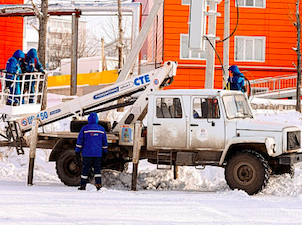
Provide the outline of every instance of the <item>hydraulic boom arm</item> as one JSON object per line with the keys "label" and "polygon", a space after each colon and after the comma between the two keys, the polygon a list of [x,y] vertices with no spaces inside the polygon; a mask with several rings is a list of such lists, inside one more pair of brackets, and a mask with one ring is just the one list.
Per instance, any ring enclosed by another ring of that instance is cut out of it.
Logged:
{"label": "hydraulic boom arm", "polygon": [[[25,116],[22,118],[16,119],[22,133],[30,131],[32,127],[32,122],[36,116],[40,121],[40,126],[52,123],[59,120],[72,116],[82,116],[90,114],[92,112],[99,112],[117,108],[122,106],[134,104],[129,111],[120,122],[123,123],[129,116],[131,113],[131,124],[133,124],[141,115],[147,105],[147,100],[146,98],[147,94],[153,91],[161,89],[165,86],[168,85],[176,74],[177,62],[168,61],[161,67],[149,72],[109,86],[70,101],[58,105],[39,112],[40,113]],[[138,99],[134,102],[127,102],[122,105],[112,105],[106,108],[106,104],[123,97],[131,96],[132,94],[143,91]]]}

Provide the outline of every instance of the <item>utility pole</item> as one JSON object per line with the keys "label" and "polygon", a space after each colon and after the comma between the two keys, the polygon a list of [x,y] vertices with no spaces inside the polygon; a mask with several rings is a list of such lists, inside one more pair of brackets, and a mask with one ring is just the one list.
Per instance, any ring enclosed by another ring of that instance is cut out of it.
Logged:
{"label": "utility pole", "polygon": [[224,11],[224,39],[225,41],[223,43],[223,69],[222,73],[223,77],[223,88],[225,87],[228,77],[229,59],[229,38],[228,38],[230,34],[230,0],[225,0]]}
{"label": "utility pole", "polygon": [[[121,0],[118,0],[118,30],[119,34],[118,41],[118,67],[120,70],[123,66],[123,37],[122,20],[122,13],[121,4]],[[118,104],[123,103],[124,99],[125,98],[120,98],[122,99],[118,99]],[[124,107],[120,107],[122,108],[118,108],[117,111],[122,112],[124,111]]]}
{"label": "utility pole", "polygon": [[118,0],[118,28],[119,32],[118,43],[118,67],[119,69],[123,67],[123,37],[122,20],[122,13],[121,4],[121,0]]}
{"label": "utility pole", "polygon": [[207,13],[209,17],[208,22],[207,46],[206,55],[206,69],[205,84],[205,88],[208,89],[213,89],[214,87],[215,58],[215,53],[213,47],[215,48],[216,44],[216,17],[220,15],[217,11],[217,4],[221,2],[217,0],[208,0],[209,6],[209,10]]}
{"label": "utility pole", "polygon": [[295,52],[296,50],[297,58],[297,64],[296,69],[297,67],[297,72],[296,97],[296,111],[301,112],[301,72],[301,43],[300,45],[301,37],[301,25],[299,9],[300,1],[301,0],[297,0],[296,3],[296,13],[295,11],[296,17],[296,23],[293,24],[296,26],[297,32],[297,46]]}
{"label": "utility pole", "polygon": [[77,14],[76,16],[76,13],[73,13],[72,16],[72,37],[71,56],[71,69],[70,95],[76,95],[77,91],[77,68],[78,50],[77,52],[78,44],[78,22],[79,18]]}
{"label": "utility pole", "polygon": [[104,39],[104,38],[101,39],[102,47],[102,71],[103,71],[107,70],[106,59],[105,55],[105,51],[104,46],[105,48]]}

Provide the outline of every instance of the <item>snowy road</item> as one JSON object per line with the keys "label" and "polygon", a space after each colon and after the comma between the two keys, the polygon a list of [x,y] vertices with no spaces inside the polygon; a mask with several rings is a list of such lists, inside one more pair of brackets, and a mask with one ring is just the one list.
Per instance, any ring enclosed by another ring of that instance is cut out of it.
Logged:
{"label": "snowy road", "polygon": [[102,189],[98,193],[93,186],[88,186],[88,190],[79,192],[75,188],[63,186],[59,183],[40,183],[34,186],[25,186],[23,182],[9,182],[1,182],[0,215],[0,224],[37,224],[41,225],[48,224],[302,224],[301,216],[302,210],[302,204],[301,195],[297,196],[268,196],[264,195],[248,196],[245,192],[228,190],[211,192],[197,191],[170,191],[146,190],[134,192],[125,190]]}
{"label": "snowy road", "polygon": [[54,173],[53,163],[43,162],[43,153],[40,152],[37,161],[33,186],[27,186],[27,166],[16,167],[17,163],[8,163],[6,167],[0,164],[0,191],[1,195],[0,202],[0,224],[10,225],[21,224],[43,225],[50,224],[153,224],[272,224],[302,224],[302,164],[296,165],[296,175],[292,180],[289,175],[272,176],[268,185],[262,192],[254,196],[249,196],[245,192],[236,190],[232,191],[228,187],[224,179],[222,168],[209,167],[201,171],[187,167],[179,168],[179,180],[173,180],[171,171],[160,171],[156,170],[145,162],[142,162],[138,184],[139,191],[134,192],[129,190],[131,174],[125,174],[112,171],[104,171],[103,178],[104,188],[97,192],[93,185],[88,185],[86,191],[78,191],[76,187],[67,187],[60,182]]}

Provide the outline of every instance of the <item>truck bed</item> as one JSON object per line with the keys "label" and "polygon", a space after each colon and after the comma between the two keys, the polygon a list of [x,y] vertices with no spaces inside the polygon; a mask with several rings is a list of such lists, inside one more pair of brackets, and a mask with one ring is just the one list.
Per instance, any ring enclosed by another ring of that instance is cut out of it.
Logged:
{"label": "truck bed", "polygon": [[[77,132],[63,131],[57,131],[53,132],[44,132],[38,133],[38,140],[37,147],[39,148],[52,149],[55,145],[58,140],[63,138],[64,139],[70,139],[74,141],[77,139],[78,135],[78,133]],[[108,141],[109,144],[118,142],[119,138],[118,136],[112,133],[107,133],[107,137]]]}
{"label": "truck bed", "polygon": [[[38,135],[39,139],[43,139],[46,140],[52,138],[75,138],[75,140],[78,136],[78,134],[77,132],[63,131],[57,131],[53,132],[44,132],[38,133]],[[116,135],[112,133],[107,133],[107,136],[108,142],[117,142],[119,139],[120,138]]]}

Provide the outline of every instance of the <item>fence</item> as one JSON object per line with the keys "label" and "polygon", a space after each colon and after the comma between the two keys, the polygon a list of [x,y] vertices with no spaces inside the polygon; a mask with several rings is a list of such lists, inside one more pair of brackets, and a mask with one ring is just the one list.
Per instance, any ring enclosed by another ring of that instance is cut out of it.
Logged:
{"label": "fence", "polygon": [[253,80],[250,81],[251,87],[251,91],[253,95],[261,94],[266,93],[272,92],[276,92],[296,89],[297,78],[297,74],[289,74],[287,75],[272,77],[265,78]]}

